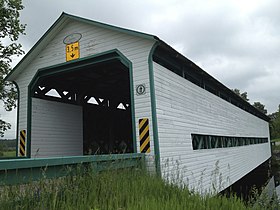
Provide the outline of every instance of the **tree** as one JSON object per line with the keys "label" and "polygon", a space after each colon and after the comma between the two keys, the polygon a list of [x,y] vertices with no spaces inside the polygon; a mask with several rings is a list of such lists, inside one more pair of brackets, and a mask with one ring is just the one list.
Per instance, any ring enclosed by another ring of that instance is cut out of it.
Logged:
{"label": "tree", "polygon": [[[232,89],[233,92],[239,96],[244,100],[248,102],[249,101],[247,92],[245,92],[241,93],[239,89],[235,88],[236,89]],[[265,105],[264,105],[260,102],[255,102],[251,105],[253,106],[263,113],[266,114],[267,114],[267,110],[265,109]],[[272,116],[270,117],[274,117],[276,116]],[[280,109],[280,104],[279,107]]]}
{"label": "tree", "polygon": [[247,92],[245,92],[241,93],[239,89],[236,88],[232,90],[232,91],[243,99],[243,100],[248,101],[249,101],[247,94]]}
{"label": "tree", "polygon": [[278,111],[269,115],[269,116],[271,119],[270,123],[270,127],[271,139],[280,138],[280,104],[278,107]]}
{"label": "tree", "polygon": [[[17,42],[21,34],[24,34],[25,29],[25,25],[21,24],[19,18],[19,11],[24,8],[21,0],[0,0],[0,100],[4,103],[4,107],[6,111],[10,111],[16,107],[17,94],[16,89],[12,83],[6,82],[4,80],[5,76],[11,71],[11,65],[13,56],[18,56],[23,54],[22,45]],[[0,136],[4,136],[4,131],[11,127],[10,123],[3,121],[5,120],[0,119]]]}
{"label": "tree", "polygon": [[254,102],[252,105],[260,111],[265,114],[267,114],[267,110],[265,109],[265,105],[261,104],[263,103],[258,102]]}

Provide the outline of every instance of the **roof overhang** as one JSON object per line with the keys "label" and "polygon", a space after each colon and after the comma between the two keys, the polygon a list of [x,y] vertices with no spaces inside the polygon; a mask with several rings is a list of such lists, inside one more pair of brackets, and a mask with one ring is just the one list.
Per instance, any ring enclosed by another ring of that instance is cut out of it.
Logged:
{"label": "roof overhang", "polygon": [[108,29],[135,36],[155,41],[155,40],[159,40],[156,36],[152,35],[123,28],[91,20],[68,14],[63,12],[60,16],[54,23],[44,34],[28,52],[22,59],[5,78],[6,81],[14,81],[20,73],[30,62],[36,58],[36,57],[48,44],[65,25],[71,21],[76,21],[81,22],[92,25]]}
{"label": "roof overhang", "polygon": [[266,115],[253,106],[248,102],[244,100],[230,89],[209,74],[190,60],[171,47],[171,46],[159,39],[158,38],[159,45],[158,43],[157,47],[154,52],[154,56],[160,56],[162,60],[166,61],[172,59],[170,60],[176,61],[169,64],[172,65],[176,68],[180,68],[185,65],[191,68],[188,68],[191,74],[192,72],[210,83],[215,84],[215,86],[218,90],[218,91],[222,92],[228,97],[235,100],[239,105],[238,107],[268,122],[270,121],[270,118]]}

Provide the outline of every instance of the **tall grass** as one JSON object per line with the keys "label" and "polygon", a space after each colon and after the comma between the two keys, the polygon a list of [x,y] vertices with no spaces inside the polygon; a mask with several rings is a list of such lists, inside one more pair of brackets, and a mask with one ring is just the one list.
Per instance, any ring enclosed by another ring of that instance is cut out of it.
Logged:
{"label": "tall grass", "polygon": [[66,177],[54,180],[48,180],[44,179],[40,181],[24,185],[12,186],[7,186],[0,188],[0,209],[24,209],[28,210],[33,209],[63,209],[102,210],[112,209],[117,210],[136,210],[140,209],[163,210],[178,210],[189,209],[191,210],[216,209],[236,210],[249,209],[241,200],[234,196],[228,198],[220,196],[203,196],[189,191],[186,187],[173,184],[168,184],[158,177],[136,169],[127,170],[107,171],[96,174],[90,170],[86,173],[79,173],[79,175],[70,175]]}

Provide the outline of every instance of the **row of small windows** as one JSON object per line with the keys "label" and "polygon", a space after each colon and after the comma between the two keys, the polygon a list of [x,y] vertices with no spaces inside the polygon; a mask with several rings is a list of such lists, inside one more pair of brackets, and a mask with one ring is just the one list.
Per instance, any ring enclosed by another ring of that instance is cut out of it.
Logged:
{"label": "row of small windows", "polygon": [[266,143],[268,142],[268,138],[248,137],[239,137],[219,136],[207,135],[195,134],[191,134],[192,138],[193,151],[194,150],[205,149],[222,148],[233,147],[249,145]]}

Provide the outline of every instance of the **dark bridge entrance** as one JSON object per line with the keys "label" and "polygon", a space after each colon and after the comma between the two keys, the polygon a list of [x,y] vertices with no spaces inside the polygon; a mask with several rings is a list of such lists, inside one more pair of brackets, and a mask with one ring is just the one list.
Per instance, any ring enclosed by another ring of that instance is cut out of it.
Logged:
{"label": "dark bridge entrance", "polygon": [[82,107],[83,151],[83,155],[102,154],[131,153],[136,151],[136,147],[134,131],[134,104],[131,91],[132,83],[131,66],[130,62],[123,57],[118,51],[113,51],[109,53],[79,61],[64,64],[39,70],[31,82],[30,91],[31,97],[46,100],[76,105]]}

